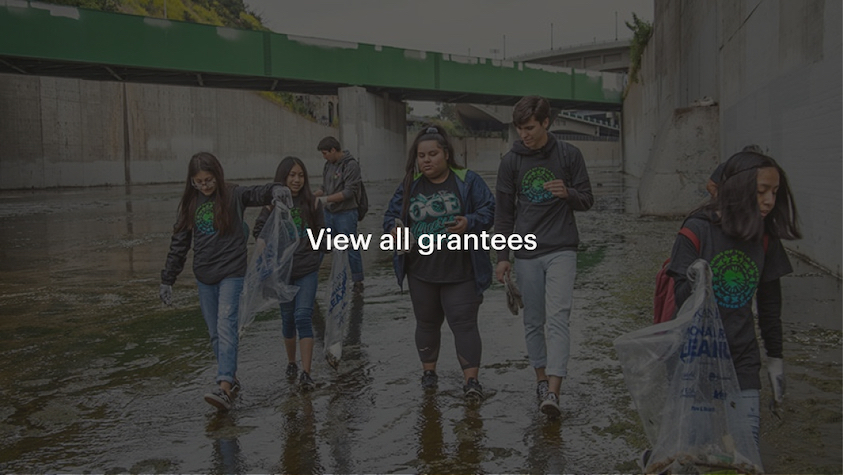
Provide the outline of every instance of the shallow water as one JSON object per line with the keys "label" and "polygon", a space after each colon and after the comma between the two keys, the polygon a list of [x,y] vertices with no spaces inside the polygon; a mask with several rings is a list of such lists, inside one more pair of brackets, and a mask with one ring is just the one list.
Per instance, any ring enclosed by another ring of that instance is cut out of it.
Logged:
{"label": "shallow water", "polygon": [[[419,390],[420,367],[413,343],[414,322],[408,296],[397,287],[389,255],[374,249],[365,253],[366,287],[363,297],[355,299],[340,367],[334,372],[321,357],[322,313],[315,314],[317,345],[313,374],[318,389],[302,395],[283,376],[285,363],[278,314],[260,315],[241,340],[239,372],[244,388],[232,412],[220,416],[201,397],[212,386],[215,370],[189,264],[175,286],[175,308],[162,307],[156,296],[180,189],[178,184],[110,188],[0,192],[0,355],[5,363],[0,369],[0,472],[352,473],[418,472],[435,473],[521,472],[635,472],[638,454],[648,445],[626,389],[611,343],[616,336],[648,324],[654,275],[667,253],[679,223],[596,210],[577,215],[582,239],[572,324],[572,355],[562,397],[563,420],[549,421],[537,413],[532,372],[527,361],[521,322],[507,311],[502,287],[496,284],[485,294],[480,321],[484,350],[480,378],[488,398],[480,405],[465,404],[461,396],[461,377],[449,329],[443,328],[439,392],[428,397]],[[841,283],[794,259],[796,272],[783,280],[786,368],[789,386],[784,421],[774,421],[766,410],[762,417],[762,456],[769,473],[840,473],[841,468]],[[372,208],[360,231],[380,235],[380,216],[395,183],[368,184]]]}

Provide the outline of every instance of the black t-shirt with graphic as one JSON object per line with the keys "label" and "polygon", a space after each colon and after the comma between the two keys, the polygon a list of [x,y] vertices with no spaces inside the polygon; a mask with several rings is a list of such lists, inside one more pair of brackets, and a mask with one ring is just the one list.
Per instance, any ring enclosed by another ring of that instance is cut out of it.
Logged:
{"label": "black t-shirt with graphic", "polygon": [[[422,175],[410,198],[409,215],[409,225],[416,240],[423,234],[441,235],[452,236],[446,230],[444,223],[464,214],[465,205],[461,199],[455,175],[451,172],[444,182],[437,184],[431,182]],[[473,279],[473,274],[469,251],[465,250],[456,251],[447,249],[447,241],[445,238],[442,242],[442,250],[435,250],[429,255],[419,254],[420,247],[416,244],[413,251],[408,256],[408,272],[422,281],[440,283],[455,283]]]}
{"label": "black t-shirt with graphic", "polygon": [[[688,219],[684,225],[696,234],[700,242],[699,255],[692,243],[682,235],[675,241],[668,269],[669,274],[676,279],[683,279],[691,263],[698,258],[706,260],[711,267],[713,293],[718,305],[741,389],[760,389],[760,351],[756,335],[752,301],[759,286],[775,280],[793,271],[780,239],[768,238],[766,253],[763,242],[742,241],[726,235],[719,226],[715,225],[703,216],[697,215]],[[765,320],[761,314],[758,321],[764,331],[763,325],[778,325],[778,340],[764,343],[768,350],[781,355],[780,318]]]}

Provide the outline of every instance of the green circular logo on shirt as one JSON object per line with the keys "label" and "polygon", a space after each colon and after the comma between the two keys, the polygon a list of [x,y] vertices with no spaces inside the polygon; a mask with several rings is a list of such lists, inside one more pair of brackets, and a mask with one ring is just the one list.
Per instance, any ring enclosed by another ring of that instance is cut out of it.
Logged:
{"label": "green circular logo on shirt", "polygon": [[757,265],[747,254],[742,251],[731,249],[719,253],[711,260],[710,265],[713,276],[713,291],[719,305],[726,308],[740,308],[746,305],[753,296],[759,281],[759,270]]}
{"label": "green circular logo on shirt", "polygon": [[522,192],[531,203],[539,203],[549,201],[553,196],[551,192],[544,189],[544,184],[555,179],[555,177],[551,171],[544,167],[535,167],[528,171],[523,177],[521,186]]}
{"label": "green circular logo on shirt", "polygon": [[212,201],[207,201],[198,207],[195,213],[195,227],[197,231],[202,234],[213,234],[217,231],[214,228],[214,208],[213,210],[214,202]]}

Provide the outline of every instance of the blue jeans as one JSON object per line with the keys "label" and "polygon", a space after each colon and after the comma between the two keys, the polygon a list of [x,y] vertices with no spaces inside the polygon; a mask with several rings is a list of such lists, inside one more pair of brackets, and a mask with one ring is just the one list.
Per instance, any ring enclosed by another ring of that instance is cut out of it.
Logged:
{"label": "blue jeans", "polygon": [[[560,251],[529,259],[516,259],[515,270],[524,305],[524,323],[526,344],[531,366],[535,368],[546,368],[546,374],[550,376],[566,377],[570,350],[570,338],[569,321],[576,270],[577,255],[575,251]],[[545,335],[545,324],[548,330]]]}
{"label": "blue jeans", "polygon": [[[326,228],[331,228],[332,235],[344,234],[349,235],[357,235],[358,212],[355,208],[351,210],[342,211],[334,213],[325,210],[325,224]],[[364,279],[362,257],[359,250],[348,248],[349,263],[352,273],[352,282],[362,282]]]}
{"label": "blue jeans", "polygon": [[293,301],[280,303],[280,311],[282,319],[282,334],[285,339],[289,339],[294,338],[298,332],[299,339],[308,338],[313,338],[312,316],[318,281],[318,270],[294,280],[290,283],[299,287],[299,289]]}
{"label": "blue jeans", "polygon": [[244,279],[240,277],[225,278],[218,283],[213,285],[203,284],[197,280],[200,307],[208,329],[211,343],[218,366],[216,382],[226,381],[234,384],[237,367],[238,339],[238,319],[239,301],[243,286]]}

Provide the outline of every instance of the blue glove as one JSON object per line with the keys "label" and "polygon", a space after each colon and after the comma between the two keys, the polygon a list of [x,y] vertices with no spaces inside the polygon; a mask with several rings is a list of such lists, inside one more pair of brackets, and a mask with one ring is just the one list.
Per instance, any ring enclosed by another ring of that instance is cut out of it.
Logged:
{"label": "blue glove", "polygon": [[165,284],[160,284],[159,291],[159,297],[163,304],[168,306],[172,306],[172,286]]}
{"label": "blue glove", "polygon": [[786,386],[783,369],[783,358],[768,358],[767,365],[767,370],[772,392],[772,399],[770,404],[770,408],[774,415],[780,419],[781,419],[780,409],[784,399],[785,390]]}
{"label": "blue glove", "polygon": [[272,188],[273,203],[278,202],[284,204],[288,208],[293,208],[293,202],[292,195],[288,187],[281,185],[277,185]]}

